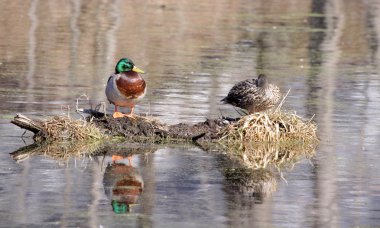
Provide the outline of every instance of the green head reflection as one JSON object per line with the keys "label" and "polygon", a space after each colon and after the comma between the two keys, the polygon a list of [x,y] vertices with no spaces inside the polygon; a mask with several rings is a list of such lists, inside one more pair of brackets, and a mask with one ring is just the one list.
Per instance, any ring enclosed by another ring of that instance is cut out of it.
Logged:
{"label": "green head reflection", "polygon": [[115,200],[112,200],[111,204],[114,212],[117,214],[121,214],[126,213],[130,211],[130,208],[128,204],[124,202],[119,202]]}

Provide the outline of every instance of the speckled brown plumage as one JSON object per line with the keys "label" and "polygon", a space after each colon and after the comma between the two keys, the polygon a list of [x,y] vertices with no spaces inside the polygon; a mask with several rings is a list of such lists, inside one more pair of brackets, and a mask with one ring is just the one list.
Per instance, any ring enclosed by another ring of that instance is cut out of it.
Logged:
{"label": "speckled brown plumage", "polygon": [[226,97],[221,100],[221,101],[246,110],[250,113],[260,112],[271,108],[275,105],[280,101],[281,95],[279,88],[276,86],[267,82],[267,77],[261,73],[257,79],[250,79],[239,82],[233,86]]}

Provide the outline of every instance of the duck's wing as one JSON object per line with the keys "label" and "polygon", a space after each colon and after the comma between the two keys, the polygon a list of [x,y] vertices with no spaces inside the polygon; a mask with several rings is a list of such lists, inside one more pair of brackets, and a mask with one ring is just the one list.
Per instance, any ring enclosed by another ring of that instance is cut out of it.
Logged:
{"label": "duck's wing", "polygon": [[237,106],[246,98],[247,94],[251,93],[253,88],[254,89],[256,88],[255,79],[249,79],[247,80],[246,80],[239,82],[232,87],[227,96],[223,99],[221,101]]}
{"label": "duck's wing", "polygon": [[115,99],[116,101],[117,93],[115,89],[115,85],[114,80],[117,76],[116,74],[112,74],[108,79],[106,86],[105,93],[107,98],[110,103],[114,104]]}
{"label": "duck's wing", "polygon": [[110,83],[111,78],[116,74],[111,74],[113,75],[110,75],[107,81],[107,84]]}

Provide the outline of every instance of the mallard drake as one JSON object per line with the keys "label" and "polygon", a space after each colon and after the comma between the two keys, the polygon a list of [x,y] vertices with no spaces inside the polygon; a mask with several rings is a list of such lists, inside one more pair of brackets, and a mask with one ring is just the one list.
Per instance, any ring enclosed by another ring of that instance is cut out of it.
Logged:
{"label": "mallard drake", "polygon": [[[141,77],[139,73],[145,73],[141,69],[137,68],[131,60],[127,58],[122,58],[117,62],[115,69],[115,73],[110,76],[108,80],[105,93],[106,93],[107,98],[111,104],[114,104],[115,108],[113,115],[114,118],[118,118],[126,116],[129,117],[133,117],[134,108],[135,104],[141,100],[145,96],[146,92],[146,84],[145,80]],[[129,107],[132,111],[128,114],[123,114],[118,111],[118,106],[123,107]]]}
{"label": "mallard drake", "polygon": [[260,74],[257,79],[250,79],[239,82],[233,86],[226,97],[221,100],[222,102],[227,103],[240,108],[245,109],[251,114],[257,112],[264,111],[271,108],[275,105],[280,101],[281,96],[279,88],[275,85],[268,83],[267,76],[263,74]]}

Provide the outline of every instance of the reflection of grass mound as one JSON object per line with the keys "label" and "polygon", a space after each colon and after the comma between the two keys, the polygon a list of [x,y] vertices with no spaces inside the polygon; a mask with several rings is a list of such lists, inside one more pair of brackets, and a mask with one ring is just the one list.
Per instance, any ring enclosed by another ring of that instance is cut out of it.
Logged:
{"label": "reflection of grass mound", "polygon": [[245,145],[237,144],[229,144],[227,148],[229,156],[238,159],[246,167],[255,169],[272,167],[283,168],[292,166],[297,162],[304,158],[309,158],[315,155],[315,144],[289,143],[281,142],[279,143],[246,143]]}
{"label": "reflection of grass mound", "polygon": [[261,198],[262,197],[270,194],[276,191],[277,185],[277,181],[272,172],[266,169],[257,169],[257,170],[242,168],[231,168],[225,170],[224,173],[226,179],[231,186],[237,188],[238,191],[245,194],[256,196]]}
{"label": "reflection of grass mound", "polygon": [[316,131],[317,129],[316,125],[310,121],[303,121],[300,117],[293,113],[289,113],[279,110],[274,112],[256,113],[243,117],[237,122],[232,124],[221,130],[222,138],[228,142],[234,142],[245,143],[254,141],[257,142],[266,142],[295,141],[312,143],[317,141]]}
{"label": "reflection of grass mound", "polygon": [[104,145],[102,141],[96,140],[87,140],[83,141],[63,141],[47,143],[39,144],[34,144],[21,148],[15,152],[11,153],[11,157],[16,161],[22,161],[32,156],[38,155],[42,155],[50,157],[56,160],[67,160],[71,158],[78,158],[87,156],[98,153],[99,151],[103,149]]}
{"label": "reflection of grass mound", "polygon": [[56,160],[68,160],[72,158],[79,158],[91,156],[96,156],[108,154],[109,155],[131,156],[135,154],[148,154],[152,153],[157,150],[157,147],[151,144],[139,144],[123,143],[117,140],[106,141],[104,140],[94,140],[72,141],[68,141],[67,140],[63,141],[47,142],[39,144],[34,144],[23,147],[15,151],[10,154],[15,161],[20,162],[32,156],[41,155],[46,156],[52,158]]}
{"label": "reflection of grass mound", "polygon": [[49,141],[72,140],[79,140],[100,139],[106,137],[100,129],[90,122],[80,120],[76,120],[65,116],[54,116],[53,118],[44,122],[41,127],[41,130],[36,137],[41,137]]}

